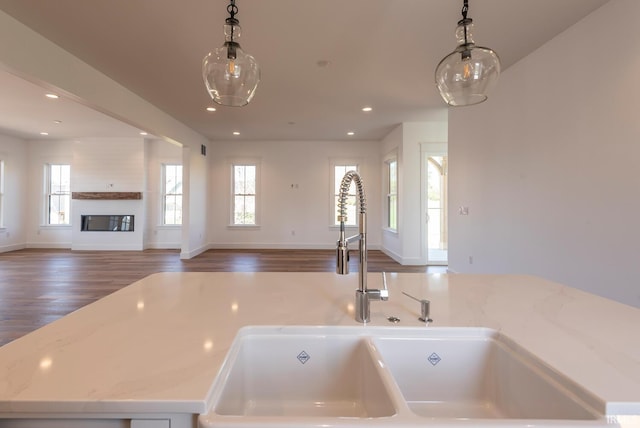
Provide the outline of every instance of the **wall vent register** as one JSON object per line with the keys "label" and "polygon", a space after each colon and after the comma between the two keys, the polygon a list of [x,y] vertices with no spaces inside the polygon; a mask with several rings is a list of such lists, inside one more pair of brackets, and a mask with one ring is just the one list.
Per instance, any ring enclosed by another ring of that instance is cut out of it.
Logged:
{"label": "wall vent register", "polygon": [[120,232],[130,232],[134,231],[134,215],[81,215],[81,231],[97,231]]}

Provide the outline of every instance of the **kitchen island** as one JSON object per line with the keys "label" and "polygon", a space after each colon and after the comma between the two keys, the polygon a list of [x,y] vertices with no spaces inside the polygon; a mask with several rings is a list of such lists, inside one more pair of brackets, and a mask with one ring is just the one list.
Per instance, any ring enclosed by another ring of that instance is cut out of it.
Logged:
{"label": "kitchen island", "polygon": [[[427,329],[441,327],[486,327],[505,334],[557,371],[564,374],[598,398],[602,404],[600,411],[616,426],[630,427],[638,418],[617,418],[621,415],[640,415],[640,310],[584,292],[530,276],[388,273],[389,301],[371,303],[371,322],[365,326],[354,321],[354,291],[357,286],[357,275],[342,276],[329,273],[156,273],[0,348],[0,426],[35,427],[66,426],[134,427],[196,427],[198,416],[210,411],[213,385],[237,332],[244,326],[344,326],[365,329],[375,327]],[[431,300],[431,324],[419,321],[420,305],[401,292]],[[367,280],[371,288],[382,288],[382,275],[370,273]],[[390,323],[388,317],[395,317],[400,322]]]}

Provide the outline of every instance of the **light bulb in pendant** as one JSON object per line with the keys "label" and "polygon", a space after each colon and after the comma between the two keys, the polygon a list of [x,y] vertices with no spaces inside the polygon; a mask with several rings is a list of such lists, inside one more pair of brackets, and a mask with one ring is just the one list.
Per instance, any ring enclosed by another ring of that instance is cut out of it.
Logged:
{"label": "light bulb in pendant", "polygon": [[227,70],[229,75],[233,77],[237,77],[237,73],[236,62],[238,53],[238,49],[242,53],[239,43],[233,41],[234,35],[237,37],[240,35],[240,27],[236,25],[226,25],[225,28],[226,41],[225,43],[227,60]]}
{"label": "light bulb in pendant", "polygon": [[461,76],[464,81],[466,81],[473,78],[474,72],[474,65],[472,59],[470,50],[463,50],[461,53],[462,72]]}
{"label": "light bulb in pendant", "polygon": [[471,69],[472,71],[472,66],[468,63],[464,65],[463,70],[463,77],[465,80],[470,78],[472,74]]}

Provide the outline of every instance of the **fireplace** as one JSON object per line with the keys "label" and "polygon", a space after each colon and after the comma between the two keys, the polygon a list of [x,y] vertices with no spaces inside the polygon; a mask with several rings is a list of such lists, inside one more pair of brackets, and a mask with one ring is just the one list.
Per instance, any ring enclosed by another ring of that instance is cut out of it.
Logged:
{"label": "fireplace", "polygon": [[134,215],[81,215],[81,231],[116,232],[134,232]]}
{"label": "fireplace", "polygon": [[73,221],[72,236],[72,250],[115,251],[131,250],[138,251],[143,250],[144,246],[145,215],[144,202],[140,199],[123,199],[119,200],[107,199],[90,199],[74,198],[72,202]]}

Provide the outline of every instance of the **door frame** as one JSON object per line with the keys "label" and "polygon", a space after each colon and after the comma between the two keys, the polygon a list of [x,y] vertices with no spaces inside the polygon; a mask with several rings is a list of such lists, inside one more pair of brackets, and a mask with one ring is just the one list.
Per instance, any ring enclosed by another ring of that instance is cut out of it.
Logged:
{"label": "door frame", "polygon": [[429,260],[427,229],[428,228],[427,221],[428,216],[427,205],[428,197],[427,193],[428,189],[427,185],[428,173],[428,156],[437,156],[448,155],[448,143],[444,142],[435,142],[433,143],[420,143],[421,163],[420,183],[421,195],[421,255],[422,260],[425,265],[444,266],[448,265],[448,261],[433,261]]}

